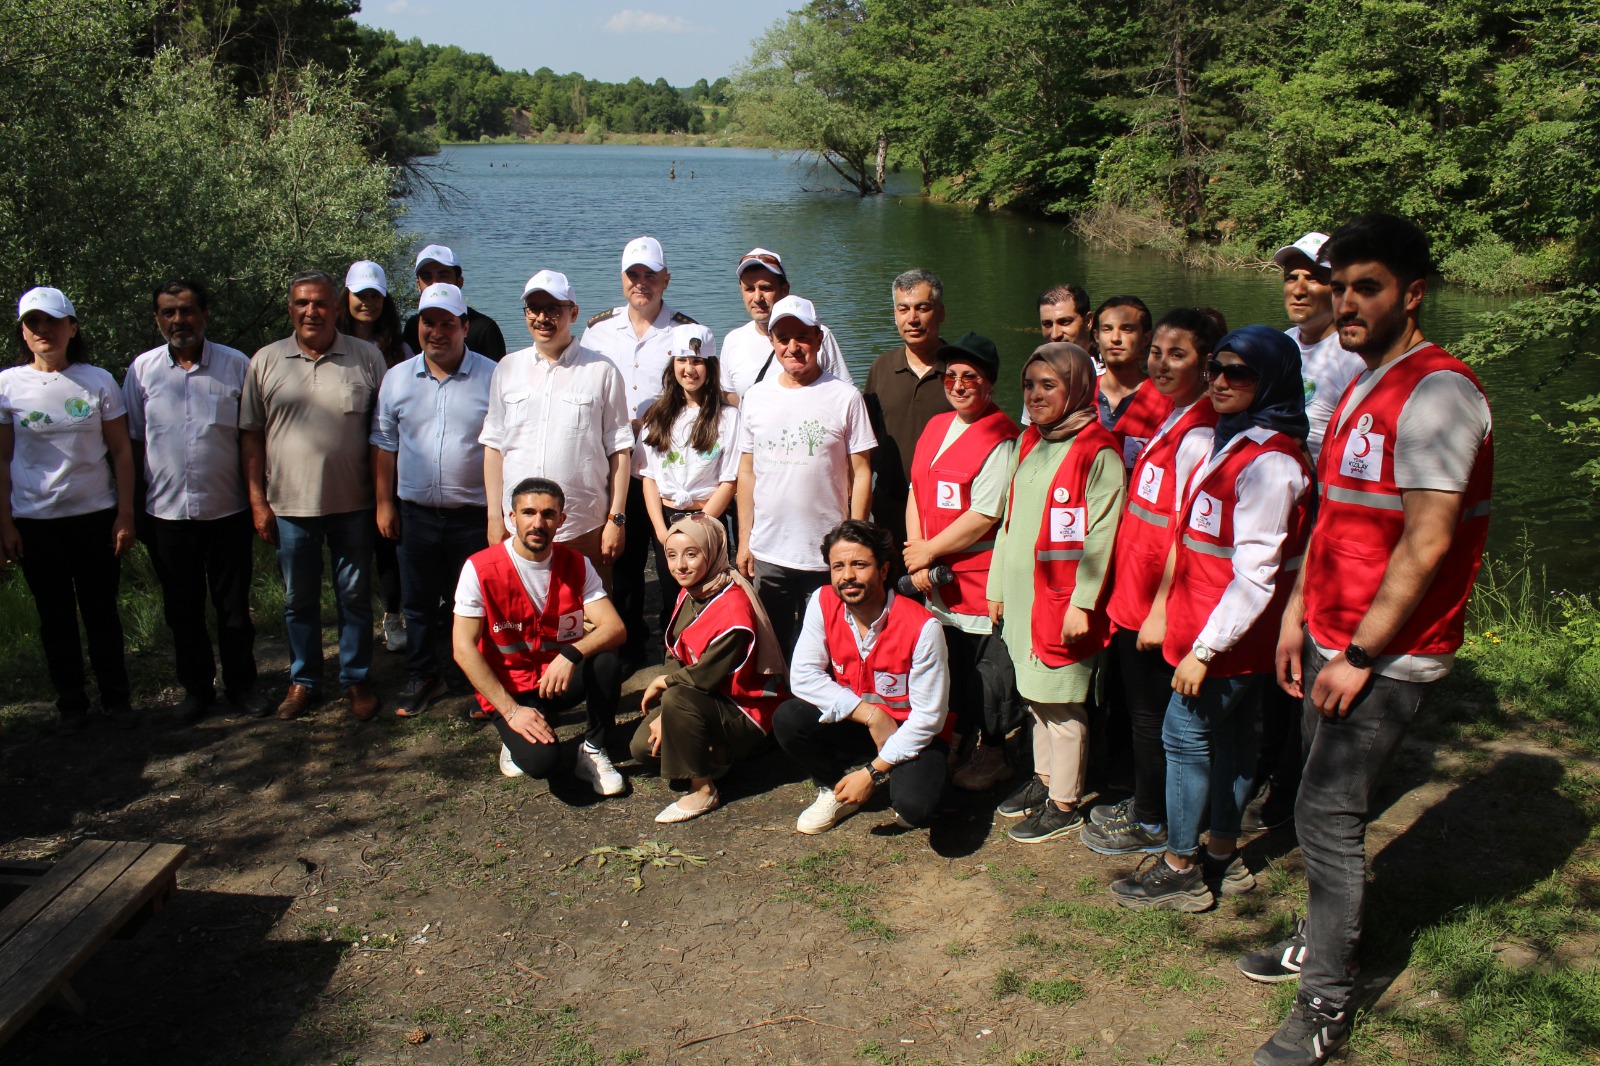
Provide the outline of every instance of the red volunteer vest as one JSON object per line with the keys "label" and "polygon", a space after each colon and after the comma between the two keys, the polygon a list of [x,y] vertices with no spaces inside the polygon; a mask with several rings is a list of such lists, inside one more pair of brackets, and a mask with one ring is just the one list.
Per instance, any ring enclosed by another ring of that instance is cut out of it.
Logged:
{"label": "red volunteer vest", "polygon": [[[1404,405],[1425,375],[1442,371],[1463,375],[1482,393],[1482,386],[1465,365],[1434,344],[1393,363],[1368,395],[1352,409],[1339,430],[1352,392],[1347,390],[1333,415],[1319,460],[1320,512],[1308,553],[1304,600],[1310,633],[1322,647],[1343,650],[1371,606],[1405,523],[1400,488],[1395,481],[1394,458],[1398,424]],[[1493,476],[1492,432],[1480,447],[1464,492],[1459,523],[1441,566],[1411,616],[1381,652],[1387,655],[1452,653],[1461,645],[1467,601],[1481,563],[1488,527]]]}
{"label": "red volunteer vest", "polygon": [[[911,711],[909,687],[914,649],[926,622],[934,617],[924,606],[907,597],[890,593],[889,617],[872,649],[864,659],[859,654],[852,621],[842,600],[825,589],[820,596],[831,673],[835,680],[860,696],[875,695],[883,701],[886,713],[897,722],[905,722]],[[944,726],[938,736],[949,743],[953,736],[954,718],[947,713]]]}
{"label": "red volunteer vest", "polygon": [[[934,538],[972,506],[971,485],[997,446],[1017,438],[1021,431],[1008,415],[996,408],[969,426],[936,460],[935,455],[956,416],[953,411],[934,416],[916,443],[911,483],[924,539]],[[955,572],[955,581],[939,589],[940,600],[952,613],[984,616],[987,611],[987,581],[992,559],[994,529],[998,527],[998,519],[985,536],[965,550],[939,558]]]}
{"label": "red volunteer vest", "polygon": [[1116,627],[1137,632],[1152,608],[1172,542],[1174,514],[1182,487],[1177,482],[1175,471],[1178,450],[1185,437],[1196,428],[1214,427],[1218,417],[1208,398],[1202,396],[1167,432],[1149,442],[1135,463],[1130,479],[1127,506],[1116,537],[1112,593],[1107,605],[1107,615]]}
{"label": "red volunteer vest", "polygon": [[1131,470],[1143,448],[1172,410],[1172,402],[1161,394],[1151,380],[1147,379],[1139,385],[1127,407],[1112,427],[1107,427],[1114,438],[1126,469]]}
{"label": "red volunteer vest", "polygon": [[[543,612],[537,611],[503,543],[476,553],[468,560],[477,573],[485,609],[484,628],[477,648],[508,692],[516,694],[535,690],[545,667],[556,657],[558,645],[577,642],[584,634],[582,592],[585,578],[584,561],[580,554],[559,544],[552,545],[550,589]],[[495,709],[480,693],[477,699],[487,712]]]}
{"label": "red volunteer vest", "polygon": [[[1034,599],[1030,623],[1033,654],[1047,667],[1060,667],[1086,660],[1109,646],[1111,624],[1102,609],[1089,612],[1090,632],[1070,646],[1059,643],[1062,622],[1076,585],[1076,571],[1083,556],[1087,522],[1086,489],[1088,474],[1095,458],[1104,450],[1119,451],[1116,437],[1093,421],[1074,440],[1060,464],[1050,486],[1045,519],[1035,541]],[[1037,428],[1030,425],[1020,438],[1019,465],[1042,440]],[[1102,589],[1102,600],[1110,591]]]}
{"label": "red volunteer vest", "polygon": [[[1235,531],[1233,522],[1239,475],[1257,458],[1268,451],[1293,456],[1310,477],[1299,443],[1276,432],[1264,443],[1248,439],[1233,449],[1210,473],[1201,478],[1198,468],[1179,518],[1174,575],[1167,602],[1167,631],[1162,654],[1175,667],[1187,656],[1234,575],[1233,561]],[[1293,589],[1310,525],[1309,491],[1297,501],[1291,513],[1271,599],[1259,617],[1232,648],[1216,655],[1208,668],[1208,676],[1219,677],[1272,672],[1283,612]]]}
{"label": "red volunteer vest", "polygon": [[[761,674],[755,666],[755,615],[748,596],[738,585],[732,582],[707,603],[673,643],[667,646],[669,653],[686,665],[695,665],[712,644],[733,631],[750,634],[751,642],[745,658],[730,676],[719,685],[716,691],[731,700],[765,733],[770,734],[773,714],[784,697],[782,679]],[[669,634],[688,593],[681,589],[667,630]]]}

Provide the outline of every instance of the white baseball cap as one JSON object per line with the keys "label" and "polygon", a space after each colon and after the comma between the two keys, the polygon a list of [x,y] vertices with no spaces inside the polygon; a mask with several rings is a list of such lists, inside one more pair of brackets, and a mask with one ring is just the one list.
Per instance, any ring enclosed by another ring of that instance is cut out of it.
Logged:
{"label": "white baseball cap", "polygon": [[349,292],[358,293],[370,289],[379,291],[383,295],[388,296],[386,273],[380,264],[372,261],[362,260],[352,264],[346,274],[344,283]]}
{"label": "white baseball cap", "polygon": [[659,272],[665,269],[664,255],[659,240],[649,236],[640,236],[629,242],[623,251],[620,268],[624,271],[635,265],[641,265],[650,270]]}
{"label": "white baseball cap", "polygon": [[1284,246],[1277,251],[1271,259],[1279,267],[1286,267],[1288,263],[1302,257],[1308,260],[1315,266],[1327,266],[1326,262],[1319,257],[1323,246],[1329,238],[1328,234],[1313,231],[1304,235],[1292,244]]}
{"label": "white baseball cap", "polygon": [[764,268],[781,277],[786,278],[786,272],[781,257],[778,253],[757,246],[740,258],[736,270],[736,274],[741,277],[744,272],[752,268]]}
{"label": "white baseball cap", "polygon": [[467,315],[468,308],[460,288],[451,283],[435,283],[425,288],[419,298],[418,313],[432,308],[443,309],[459,317]]}
{"label": "white baseball cap", "polygon": [[29,312],[39,310],[56,319],[75,317],[75,308],[69,299],[58,289],[50,287],[36,287],[26,292],[19,300],[17,316],[19,321]]}
{"label": "white baseball cap", "polygon": [[567,277],[562,273],[549,270],[541,270],[531,277],[525,285],[522,294],[524,301],[532,293],[538,291],[544,292],[561,302],[576,303],[575,293]]}
{"label": "white baseball cap", "polygon": [[418,254],[415,261],[415,267],[420,268],[424,262],[431,260],[443,266],[459,268],[460,264],[458,259],[454,252],[448,247],[436,244],[430,244],[422,249]]}
{"label": "white baseball cap", "polygon": [[692,356],[702,358],[713,358],[716,354],[714,335],[710,328],[698,323],[676,325],[671,332],[669,352],[671,357]]}
{"label": "white baseball cap", "polygon": [[769,333],[784,318],[794,318],[811,328],[820,324],[814,306],[809,300],[789,294],[772,306],[768,327]]}

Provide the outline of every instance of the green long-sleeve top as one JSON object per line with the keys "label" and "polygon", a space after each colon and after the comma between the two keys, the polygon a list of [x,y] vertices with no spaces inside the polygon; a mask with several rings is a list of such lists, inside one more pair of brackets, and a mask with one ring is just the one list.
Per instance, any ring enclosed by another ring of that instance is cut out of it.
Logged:
{"label": "green long-sleeve top", "polygon": [[[754,638],[749,632],[735,631],[714,640],[706,649],[699,662],[693,665],[683,664],[668,652],[665,665],[677,664],[678,668],[667,673],[668,684],[688,686],[704,692],[712,692],[732,675],[745,659]],[[686,597],[671,629],[671,638],[674,642],[698,616],[707,601],[699,601],[692,597]]]}
{"label": "green long-sleeve top", "polygon": [[[1018,693],[1026,700],[1041,703],[1080,703],[1086,701],[1098,656],[1059,669],[1045,666],[1032,655],[1031,617],[1034,595],[1035,545],[1047,511],[1050,485],[1076,438],[1060,441],[1042,440],[1020,463],[1014,458],[1008,502],[1009,520],[997,532],[987,591],[988,598],[1004,605],[1003,639],[1014,663]],[[1125,504],[1126,474],[1121,457],[1105,450],[1091,464],[1085,489],[1086,525],[1083,555],[1076,572],[1076,587],[1069,601],[1087,612],[1097,609],[1112,562],[1117,524]]]}

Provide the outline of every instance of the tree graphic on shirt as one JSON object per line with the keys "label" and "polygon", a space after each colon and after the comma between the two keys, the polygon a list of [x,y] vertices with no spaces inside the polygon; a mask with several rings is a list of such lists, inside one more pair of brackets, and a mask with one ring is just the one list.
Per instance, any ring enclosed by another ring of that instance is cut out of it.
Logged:
{"label": "tree graphic on shirt", "polygon": [[799,424],[797,428],[797,434],[801,440],[805,441],[808,447],[808,456],[815,456],[815,446],[825,440],[825,428],[819,419],[809,419]]}

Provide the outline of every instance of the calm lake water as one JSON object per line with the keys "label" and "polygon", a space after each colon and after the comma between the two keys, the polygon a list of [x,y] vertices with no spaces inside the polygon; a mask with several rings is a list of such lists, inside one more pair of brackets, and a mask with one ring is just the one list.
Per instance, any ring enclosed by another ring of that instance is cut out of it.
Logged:
{"label": "calm lake water", "polygon": [[[429,195],[414,197],[404,227],[422,243],[446,243],[462,258],[468,302],[498,320],[512,349],[529,344],[520,308],[521,286],[537,269],[559,269],[572,280],[584,317],[620,303],[619,255],[625,242],[642,233],[661,239],[671,274],[669,303],[723,334],[747,321],[732,272],[740,254],[757,245],[782,254],[796,294],[811,299],[836,335],[860,383],[874,356],[898,343],[891,314],[891,279],[911,266],[934,270],[945,282],[947,338],[973,329],[996,340],[1004,364],[1015,369],[1037,343],[1036,293],[1059,280],[1083,284],[1096,301],[1118,292],[1139,294],[1158,317],[1172,306],[1208,304],[1224,312],[1230,324],[1285,324],[1276,272],[1193,270],[1148,253],[1117,253],[1088,246],[1058,224],[931,203],[919,197],[912,175],[897,175],[885,196],[865,199],[832,190],[828,175],[767,151],[619,146],[490,145],[447,148],[432,173],[455,192],[447,203]],[[1539,386],[1555,359],[1551,352],[1534,351],[1480,368],[1496,420],[1497,484],[1491,551],[1512,553],[1525,529],[1553,587],[1591,589],[1600,551],[1595,532],[1596,503],[1569,473],[1576,460],[1534,417],[1566,420],[1559,401],[1600,391],[1600,367],[1589,362]],[[1473,328],[1476,315],[1515,301],[1442,288],[1429,296],[1424,319],[1427,336],[1447,347]],[[1004,371],[998,399],[1010,411],[1020,410],[1020,385]]]}

